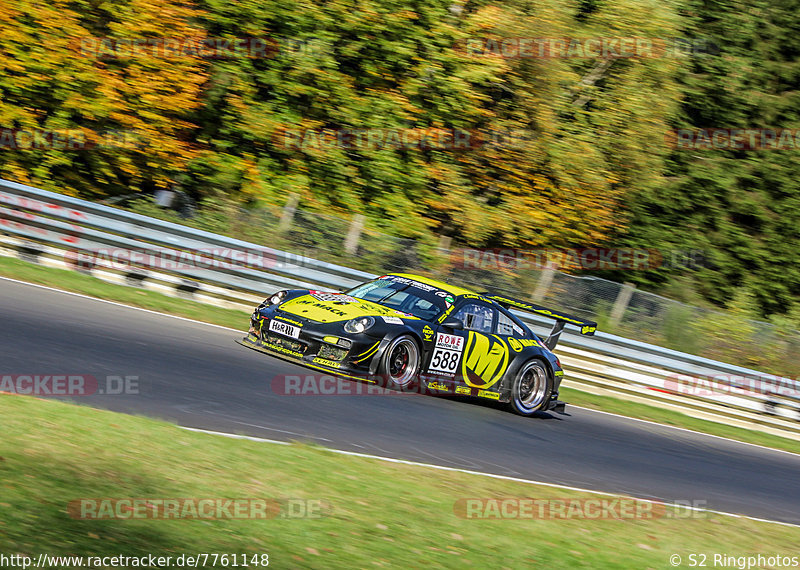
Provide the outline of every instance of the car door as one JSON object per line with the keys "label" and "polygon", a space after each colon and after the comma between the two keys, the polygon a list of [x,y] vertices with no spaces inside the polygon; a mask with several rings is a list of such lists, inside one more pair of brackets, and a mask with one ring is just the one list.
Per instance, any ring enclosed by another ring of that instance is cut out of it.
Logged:
{"label": "car door", "polygon": [[[441,325],[437,327],[433,350],[427,368],[429,373],[446,378],[450,383],[461,384],[454,389],[456,394],[473,394],[472,388],[481,389],[494,384],[494,371],[499,368],[505,369],[502,362],[503,347],[507,356],[507,346],[495,347],[497,341],[493,334],[497,312],[493,306],[481,300],[469,299],[449,315],[447,320],[458,319],[463,323],[464,328],[454,330]],[[498,354],[502,357],[498,360],[494,357]]]}

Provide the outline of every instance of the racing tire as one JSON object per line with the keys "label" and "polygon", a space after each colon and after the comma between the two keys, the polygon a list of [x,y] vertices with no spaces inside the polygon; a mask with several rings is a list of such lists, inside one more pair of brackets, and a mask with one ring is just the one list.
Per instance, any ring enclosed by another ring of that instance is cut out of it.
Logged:
{"label": "racing tire", "polygon": [[379,368],[379,373],[384,387],[399,391],[410,391],[416,388],[418,384],[418,377],[421,366],[421,352],[419,346],[411,335],[401,335],[391,341],[382,355]]}
{"label": "racing tire", "polygon": [[518,372],[512,385],[511,396],[508,406],[511,411],[522,416],[530,416],[545,409],[549,403],[553,388],[553,380],[542,360],[534,359],[525,363]]}

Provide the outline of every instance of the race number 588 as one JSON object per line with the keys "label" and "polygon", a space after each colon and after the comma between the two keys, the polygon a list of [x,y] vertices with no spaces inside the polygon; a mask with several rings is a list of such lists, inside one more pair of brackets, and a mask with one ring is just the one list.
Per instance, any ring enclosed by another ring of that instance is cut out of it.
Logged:
{"label": "race number 588", "polygon": [[460,352],[456,351],[439,348],[437,348],[432,357],[431,364],[429,368],[432,371],[437,371],[449,373],[454,373],[457,368]]}

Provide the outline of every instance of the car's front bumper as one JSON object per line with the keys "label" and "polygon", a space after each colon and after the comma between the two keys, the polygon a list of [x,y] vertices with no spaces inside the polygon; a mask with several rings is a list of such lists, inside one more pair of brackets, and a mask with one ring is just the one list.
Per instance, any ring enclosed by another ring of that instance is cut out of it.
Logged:
{"label": "car's front bumper", "polygon": [[[275,313],[265,315],[256,310],[251,317],[249,334],[239,342],[244,346],[296,362],[314,369],[346,377],[372,382],[376,381],[371,376],[375,374],[379,357],[381,340],[365,334],[351,335],[343,333],[340,323],[319,323],[302,319],[289,318]],[[271,319],[292,324],[299,332],[296,338],[270,330],[269,323]]]}

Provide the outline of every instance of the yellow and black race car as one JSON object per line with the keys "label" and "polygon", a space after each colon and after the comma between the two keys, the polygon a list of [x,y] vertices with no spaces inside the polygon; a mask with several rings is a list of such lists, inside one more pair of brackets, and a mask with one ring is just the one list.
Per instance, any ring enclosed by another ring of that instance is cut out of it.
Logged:
{"label": "yellow and black race car", "polygon": [[[321,292],[310,290],[283,290],[269,297],[255,309],[250,319],[249,334],[239,342],[245,346],[294,361],[311,368],[341,377],[380,384],[394,390],[417,390],[427,393],[473,396],[507,403],[512,411],[527,416],[543,410],[564,411],[564,403],[557,399],[563,371],[553,350],[565,323],[579,326],[582,334],[594,334],[597,324],[526,302],[488,293],[481,294],[423,277],[405,274],[388,274],[342,293]],[[534,313],[556,320],[549,337],[544,342],[510,312],[509,307]]]}

